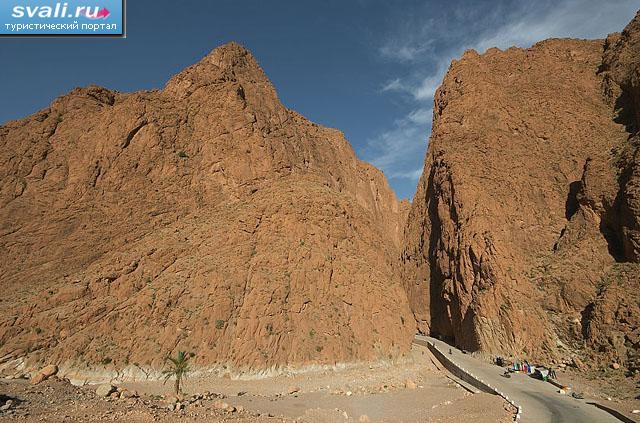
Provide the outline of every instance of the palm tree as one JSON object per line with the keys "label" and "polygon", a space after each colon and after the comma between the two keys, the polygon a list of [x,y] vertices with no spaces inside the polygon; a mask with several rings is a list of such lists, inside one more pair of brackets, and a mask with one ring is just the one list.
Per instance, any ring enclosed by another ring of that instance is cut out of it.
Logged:
{"label": "palm tree", "polygon": [[175,378],[174,387],[176,396],[180,394],[182,378],[185,378],[190,370],[188,363],[189,359],[194,356],[183,351],[179,351],[176,357],[167,357],[166,360],[170,362],[170,368],[166,369],[162,372],[164,376],[164,381],[165,385],[169,379],[173,377]]}

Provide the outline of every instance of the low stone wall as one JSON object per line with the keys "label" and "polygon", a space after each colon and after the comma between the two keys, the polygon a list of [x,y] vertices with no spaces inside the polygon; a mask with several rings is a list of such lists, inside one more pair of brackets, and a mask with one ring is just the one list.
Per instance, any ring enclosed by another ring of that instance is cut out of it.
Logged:
{"label": "low stone wall", "polygon": [[460,379],[480,390],[480,391],[500,396],[517,409],[517,412],[514,421],[519,422],[521,418],[523,410],[521,406],[517,404],[503,393],[483,381],[457,364],[444,353],[437,348],[435,344],[427,341],[418,340],[414,340],[415,344],[426,346],[444,367],[454,375]]}
{"label": "low stone wall", "polygon": [[628,423],[636,423],[637,421],[630,418],[626,416],[622,413],[617,410],[614,409],[602,404],[594,402],[588,402],[588,404],[592,405],[610,414],[618,419],[623,422]]}

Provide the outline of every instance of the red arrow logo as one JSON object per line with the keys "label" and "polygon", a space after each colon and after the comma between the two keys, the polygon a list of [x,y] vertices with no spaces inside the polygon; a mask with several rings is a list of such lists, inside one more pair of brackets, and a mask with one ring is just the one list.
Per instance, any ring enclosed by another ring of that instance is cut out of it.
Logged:
{"label": "red arrow logo", "polygon": [[98,12],[97,17],[98,18],[107,19],[110,14],[110,11],[105,7],[104,7]]}
{"label": "red arrow logo", "polygon": [[102,7],[93,17],[88,10],[86,13],[86,17],[90,19],[106,19],[110,16],[110,12],[106,7]]}

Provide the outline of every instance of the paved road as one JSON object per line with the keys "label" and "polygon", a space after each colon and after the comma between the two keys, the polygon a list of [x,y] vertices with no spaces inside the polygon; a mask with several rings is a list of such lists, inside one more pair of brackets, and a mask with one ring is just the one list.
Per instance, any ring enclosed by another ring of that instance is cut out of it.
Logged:
{"label": "paved road", "polygon": [[[430,337],[416,336],[414,341],[419,344],[426,342],[433,342],[440,351],[444,353],[458,365],[498,390],[505,394],[523,408],[521,423],[586,423],[591,422],[614,423],[621,423],[617,419],[583,400],[578,400],[566,395],[558,394],[555,386],[532,378],[524,374],[519,373],[513,374],[510,379],[502,378],[503,368],[487,363],[465,354],[443,342]],[[448,354],[450,347],[453,354]]]}

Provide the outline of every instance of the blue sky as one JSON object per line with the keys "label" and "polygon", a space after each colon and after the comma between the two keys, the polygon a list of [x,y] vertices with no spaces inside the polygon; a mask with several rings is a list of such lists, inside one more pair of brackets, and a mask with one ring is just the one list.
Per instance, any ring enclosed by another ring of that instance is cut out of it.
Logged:
{"label": "blue sky", "polygon": [[0,39],[1,79],[0,123],[25,116],[47,106],[52,99],[78,86],[96,84],[124,92],[162,87],[169,77],[198,60],[218,45],[235,39],[253,52],[275,85],[284,104],[320,124],[337,128],[344,132],[361,159],[369,161],[383,170],[400,198],[412,198],[421,171],[430,130],[433,94],[450,62],[469,47],[482,52],[490,47],[528,46],[548,37],[602,38],[608,33],[621,30],[640,7],[640,0],[500,0],[396,1],[390,0],[260,1],[228,0],[202,1],[128,0],[128,39]]}

